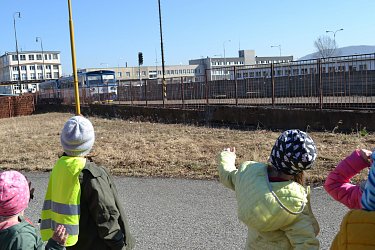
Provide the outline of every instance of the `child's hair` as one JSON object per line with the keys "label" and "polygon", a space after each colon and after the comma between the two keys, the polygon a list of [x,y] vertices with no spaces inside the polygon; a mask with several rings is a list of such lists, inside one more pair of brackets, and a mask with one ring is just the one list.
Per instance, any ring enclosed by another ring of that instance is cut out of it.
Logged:
{"label": "child's hair", "polygon": [[5,171],[0,173],[0,217],[5,218],[14,216],[20,213],[27,208],[29,203],[30,195],[29,185],[24,175],[23,175],[17,171],[10,170],[12,171]]}
{"label": "child's hair", "polygon": [[286,174],[296,176],[297,182],[302,182],[303,176],[299,174],[306,170],[311,168],[317,156],[317,150],[314,141],[304,132],[297,129],[284,131],[278,138],[273,146],[269,160],[270,164],[280,171]]}
{"label": "child's hair", "polygon": [[361,199],[362,208],[366,210],[375,211],[375,151],[374,151],[371,156],[372,163],[365,186]]}

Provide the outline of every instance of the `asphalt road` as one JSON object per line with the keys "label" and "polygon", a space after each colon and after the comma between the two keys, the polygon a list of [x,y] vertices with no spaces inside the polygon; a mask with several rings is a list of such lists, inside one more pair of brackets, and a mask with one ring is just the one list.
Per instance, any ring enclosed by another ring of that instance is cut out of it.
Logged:
{"label": "asphalt road", "polygon": [[[130,178],[116,177],[115,181],[125,207],[132,232],[136,239],[137,243],[136,249],[159,249],[163,250],[188,249],[243,249],[246,238],[246,227],[237,220],[235,193],[226,188],[216,181],[207,181],[172,179]],[[326,194],[323,188],[319,187],[312,190],[312,208],[319,222],[321,230],[319,237],[321,244],[321,249],[328,249],[338,229],[342,218],[347,210],[344,206],[333,200]],[[49,173],[24,173],[32,182],[36,190],[35,197],[26,211],[26,215],[36,224],[39,216],[48,180]]]}

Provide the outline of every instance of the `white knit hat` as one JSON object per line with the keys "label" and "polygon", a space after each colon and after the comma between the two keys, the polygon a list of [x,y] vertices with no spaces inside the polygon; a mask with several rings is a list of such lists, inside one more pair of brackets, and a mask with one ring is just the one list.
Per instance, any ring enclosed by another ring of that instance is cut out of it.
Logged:
{"label": "white knit hat", "polygon": [[63,148],[65,153],[70,156],[83,156],[88,154],[93,146],[95,139],[94,128],[89,120],[81,116],[74,116],[67,121],[64,126],[62,130],[60,138],[61,140],[61,144]]}

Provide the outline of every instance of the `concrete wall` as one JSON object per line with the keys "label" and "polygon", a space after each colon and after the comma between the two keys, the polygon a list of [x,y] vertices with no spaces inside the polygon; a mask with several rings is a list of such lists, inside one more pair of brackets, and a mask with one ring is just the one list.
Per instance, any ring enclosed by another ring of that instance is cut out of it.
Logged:
{"label": "concrete wall", "polygon": [[[317,111],[319,110],[292,109],[249,107],[219,106],[207,106],[204,111],[193,110],[168,109],[119,105],[90,105],[88,106],[81,106],[81,110],[84,115],[89,115],[109,118],[132,119],[137,119],[145,121],[149,121],[169,123],[182,123],[213,126],[222,126],[240,128],[282,129],[295,128],[313,130],[343,131],[347,132],[360,130],[364,128],[368,131],[375,131],[375,111],[351,111],[329,110]],[[39,113],[52,112],[75,112],[75,106],[53,105],[38,105],[35,111]]]}

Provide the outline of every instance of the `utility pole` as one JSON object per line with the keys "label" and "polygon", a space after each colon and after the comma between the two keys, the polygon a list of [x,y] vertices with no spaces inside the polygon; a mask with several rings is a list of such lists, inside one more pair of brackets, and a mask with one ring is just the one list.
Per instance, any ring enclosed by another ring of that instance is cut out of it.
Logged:
{"label": "utility pole", "polygon": [[15,16],[18,15],[18,18],[21,18],[21,13],[19,12],[15,12],[13,16],[14,26],[15,42],[16,46],[16,50],[18,65],[18,85],[20,93],[21,94],[22,94],[22,90],[21,77],[20,60],[19,56],[18,43],[17,38],[16,25]]}
{"label": "utility pole", "polygon": [[163,103],[163,107],[165,107],[165,102],[167,98],[166,88],[165,75],[164,55],[163,41],[162,30],[162,26],[161,11],[160,0],[158,0],[159,16],[159,24],[160,30],[161,48],[162,66],[162,85]]}

